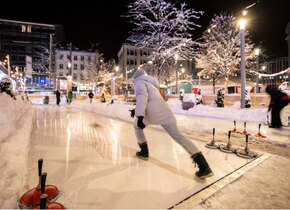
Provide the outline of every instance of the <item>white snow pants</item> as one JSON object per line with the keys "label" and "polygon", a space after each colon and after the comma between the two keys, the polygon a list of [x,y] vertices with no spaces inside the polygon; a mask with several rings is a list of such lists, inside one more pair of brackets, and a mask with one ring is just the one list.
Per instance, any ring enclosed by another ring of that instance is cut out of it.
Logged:
{"label": "white snow pants", "polygon": [[[161,125],[170,136],[187,151],[190,155],[191,156],[195,154],[200,152],[200,150],[196,147],[194,143],[184,136],[179,130],[177,126],[177,124],[167,124],[165,125]],[[137,119],[136,119],[134,124],[135,134],[139,145],[140,144],[147,142],[143,129],[139,128],[137,125]]]}

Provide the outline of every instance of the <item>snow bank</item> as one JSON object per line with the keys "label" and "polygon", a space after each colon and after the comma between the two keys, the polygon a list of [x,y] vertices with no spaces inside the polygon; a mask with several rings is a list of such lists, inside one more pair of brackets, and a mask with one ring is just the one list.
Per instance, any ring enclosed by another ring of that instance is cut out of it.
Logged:
{"label": "snow bank", "polygon": [[[237,129],[242,132],[244,128],[244,122],[247,122],[247,131],[253,134],[258,134],[258,125],[267,122],[267,108],[259,108],[240,109],[237,103],[233,107],[221,108],[199,105],[192,108],[187,111],[182,109],[181,101],[177,99],[169,99],[168,102],[174,113],[180,130],[190,135],[194,135],[194,132],[212,133],[212,129],[216,127],[216,134],[226,134],[228,131],[233,129],[233,121],[237,121]],[[95,101],[91,105],[87,99],[82,101],[73,101],[70,106],[76,108],[119,119],[130,122],[135,121],[130,116],[129,109],[134,109],[136,105],[130,105],[119,102],[113,104],[105,103],[100,103]],[[285,136],[276,135],[271,129],[266,126],[261,126],[261,133],[267,136],[269,142],[277,144],[290,145],[289,138]],[[152,127],[161,129],[161,126],[153,125]]]}
{"label": "snow bank", "polygon": [[1,94],[0,95],[0,158],[1,156],[0,163],[0,208],[15,209],[17,204],[17,199],[20,197],[19,192],[21,186],[22,178],[23,173],[27,156],[28,148],[28,141],[31,129],[32,120],[34,113],[35,108],[31,104],[30,102],[24,102],[21,98],[21,96],[16,96],[17,100],[13,99],[5,93]]}
{"label": "snow bank", "polygon": [[181,100],[173,99],[169,99],[167,103],[171,106],[172,109],[175,114],[180,114],[196,116],[215,118],[221,119],[225,119],[234,121],[240,121],[264,123],[267,122],[267,109],[263,108],[257,109],[259,108],[253,109],[245,109],[241,110],[239,104],[240,106],[239,102],[234,104],[233,106],[228,108],[228,107],[221,108],[201,105],[198,105],[188,110],[187,111],[182,109],[182,105],[180,101]]}

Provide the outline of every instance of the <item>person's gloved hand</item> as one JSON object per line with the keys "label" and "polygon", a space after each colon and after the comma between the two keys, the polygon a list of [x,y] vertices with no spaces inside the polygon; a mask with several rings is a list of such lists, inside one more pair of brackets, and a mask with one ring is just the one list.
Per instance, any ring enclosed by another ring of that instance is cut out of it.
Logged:
{"label": "person's gloved hand", "polygon": [[141,116],[138,116],[137,127],[142,128],[140,129],[144,129],[146,127],[144,123],[143,122],[143,118],[145,117]]}
{"label": "person's gloved hand", "polygon": [[131,113],[131,117],[134,118],[135,114],[135,109],[133,109],[128,111],[132,112]]}

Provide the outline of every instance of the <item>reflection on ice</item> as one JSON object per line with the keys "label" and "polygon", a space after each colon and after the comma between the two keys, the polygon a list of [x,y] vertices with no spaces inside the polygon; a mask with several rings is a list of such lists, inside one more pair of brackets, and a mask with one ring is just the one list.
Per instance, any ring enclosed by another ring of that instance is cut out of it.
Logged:
{"label": "reflection on ice", "polygon": [[148,141],[150,156],[148,162],[136,158],[135,153],[139,149],[132,124],[100,116],[95,114],[66,107],[39,106],[36,113],[33,131],[31,135],[25,180],[23,192],[33,187],[37,181],[37,170],[36,163],[39,158],[44,158],[44,171],[48,173],[47,183],[56,185],[62,193],[57,201],[63,204],[68,208],[88,209],[109,208],[168,208],[179,202],[230,172],[245,164],[247,160],[239,158],[234,155],[228,155],[225,161],[225,155],[218,151],[206,149],[202,142],[195,142],[207,157],[215,176],[204,181],[196,180],[194,176],[195,169],[189,156],[180,146],[175,143],[167,133],[150,128],[144,130]]}

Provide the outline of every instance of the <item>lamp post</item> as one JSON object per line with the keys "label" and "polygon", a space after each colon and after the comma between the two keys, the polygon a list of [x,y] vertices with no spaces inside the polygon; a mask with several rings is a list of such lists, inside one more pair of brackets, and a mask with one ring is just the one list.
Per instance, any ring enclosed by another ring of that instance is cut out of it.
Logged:
{"label": "lamp post", "polygon": [[258,48],[257,50],[256,48],[255,53],[257,56],[256,67],[257,71],[256,84],[256,93],[257,93],[261,92],[259,90],[259,73],[258,75],[259,71],[259,54],[260,50]]}
{"label": "lamp post", "polygon": [[175,71],[176,77],[176,94],[180,93],[177,91],[179,90],[178,85],[178,65],[177,65],[179,57],[178,54],[175,54],[174,59],[175,57],[176,65],[176,73]]}
{"label": "lamp post", "polygon": [[239,25],[240,25],[241,37],[241,109],[245,108],[245,27],[246,21],[244,20],[240,20]]}
{"label": "lamp post", "polygon": [[9,80],[10,78],[11,74],[10,76],[11,72],[10,61],[10,56],[8,55],[6,56],[7,60],[7,64],[8,76]]}

